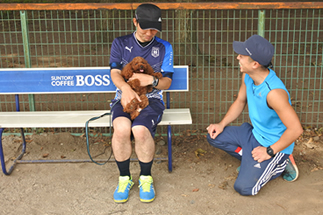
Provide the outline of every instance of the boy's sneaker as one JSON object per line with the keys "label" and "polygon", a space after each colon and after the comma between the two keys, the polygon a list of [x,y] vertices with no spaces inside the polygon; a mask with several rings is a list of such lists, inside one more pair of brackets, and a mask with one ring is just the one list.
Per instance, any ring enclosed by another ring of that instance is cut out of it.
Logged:
{"label": "boy's sneaker", "polygon": [[240,172],[240,168],[242,166],[239,166],[238,168],[237,166],[236,172],[239,173]]}
{"label": "boy's sneaker", "polygon": [[286,181],[291,182],[295,181],[298,177],[299,176],[299,172],[296,164],[292,154],[291,154],[287,160],[287,162],[288,162],[284,171],[282,174],[283,179]]}
{"label": "boy's sneaker", "polygon": [[117,203],[123,203],[127,202],[129,196],[129,192],[132,187],[134,184],[131,177],[127,176],[120,176],[119,179],[119,183],[114,193],[114,201]]}
{"label": "boy's sneaker", "polygon": [[139,187],[140,201],[143,202],[152,202],[155,198],[155,193],[153,185],[153,179],[151,176],[147,176],[141,175],[139,179]]}

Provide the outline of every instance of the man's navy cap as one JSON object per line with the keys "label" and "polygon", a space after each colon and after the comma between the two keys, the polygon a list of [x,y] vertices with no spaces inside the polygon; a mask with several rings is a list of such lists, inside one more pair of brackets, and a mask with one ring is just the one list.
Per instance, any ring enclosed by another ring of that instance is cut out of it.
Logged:
{"label": "man's navy cap", "polygon": [[155,5],[146,3],[138,6],[138,7],[136,10],[136,18],[139,24],[142,29],[155,29],[159,31],[163,30],[162,29],[162,23],[161,12],[160,8]]}
{"label": "man's navy cap", "polygon": [[233,43],[233,47],[234,51],[238,54],[250,56],[253,60],[258,62],[260,64],[267,67],[267,66],[271,65],[271,61],[274,54],[274,46],[267,40],[266,39],[259,35],[254,35],[250,37],[245,41],[244,42],[234,41]]}

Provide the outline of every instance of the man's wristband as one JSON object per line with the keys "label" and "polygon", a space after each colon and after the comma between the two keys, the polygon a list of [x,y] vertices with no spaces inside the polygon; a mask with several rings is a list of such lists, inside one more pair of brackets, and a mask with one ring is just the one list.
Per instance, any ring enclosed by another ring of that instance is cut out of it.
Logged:
{"label": "man's wristband", "polygon": [[273,150],[269,145],[267,148],[267,154],[271,156],[272,157],[276,156],[275,155]]}
{"label": "man's wristband", "polygon": [[159,81],[159,79],[154,76],[153,75],[153,79],[152,86],[155,87],[158,85]]}

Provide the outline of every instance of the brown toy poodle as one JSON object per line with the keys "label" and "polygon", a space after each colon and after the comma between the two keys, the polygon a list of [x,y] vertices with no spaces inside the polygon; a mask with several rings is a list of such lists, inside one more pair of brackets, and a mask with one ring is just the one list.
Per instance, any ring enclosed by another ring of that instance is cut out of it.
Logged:
{"label": "brown toy poodle", "polygon": [[[130,113],[131,117],[132,120],[136,118],[140,113],[140,111],[146,107],[149,103],[146,93],[150,92],[154,89],[152,85],[144,86],[140,86],[140,82],[137,78],[133,80],[127,82],[132,88],[139,96],[141,100],[141,102],[136,98],[135,98],[129,103],[124,107],[123,111],[129,113]],[[161,72],[155,73],[153,69],[149,64],[144,58],[137,56],[139,57],[136,57],[123,68],[121,72],[122,77],[126,80],[128,80],[131,76],[132,78],[133,73],[142,73],[146,74],[151,75],[157,78],[161,78],[162,76]]]}

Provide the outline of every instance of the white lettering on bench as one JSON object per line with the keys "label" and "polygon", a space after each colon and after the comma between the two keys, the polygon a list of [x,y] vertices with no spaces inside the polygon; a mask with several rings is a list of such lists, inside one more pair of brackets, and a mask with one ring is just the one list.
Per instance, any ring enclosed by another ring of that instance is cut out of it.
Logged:
{"label": "white lettering on bench", "polygon": [[74,76],[51,76],[51,81],[52,79],[51,85],[54,86],[74,86]]}
{"label": "white lettering on bench", "polygon": [[52,81],[51,84],[53,86],[74,86],[74,81]]}
{"label": "white lettering on bench", "polygon": [[85,86],[83,85],[90,86],[94,86],[92,85],[99,86],[109,86],[111,82],[110,80],[110,76],[108,75],[98,75],[92,76],[94,75],[88,75],[84,77],[83,75],[76,75],[74,79],[74,76],[51,76],[51,81],[52,79],[51,85],[54,86],[75,86],[75,82],[76,82],[76,86]]}
{"label": "white lettering on bench", "polygon": [[57,81],[60,80],[58,81],[63,80],[68,81],[69,80],[73,80],[74,77],[72,76],[51,76],[51,80],[53,81]]}
{"label": "white lettering on bench", "polygon": [[76,75],[76,86],[85,86],[83,85],[91,86],[95,84],[97,86],[102,86],[100,85],[106,86],[110,85],[110,77],[109,75],[105,75],[101,76],[102,75],[97,75],[93,77],[92,75],[88,75],[84,77],[83,75]]}

